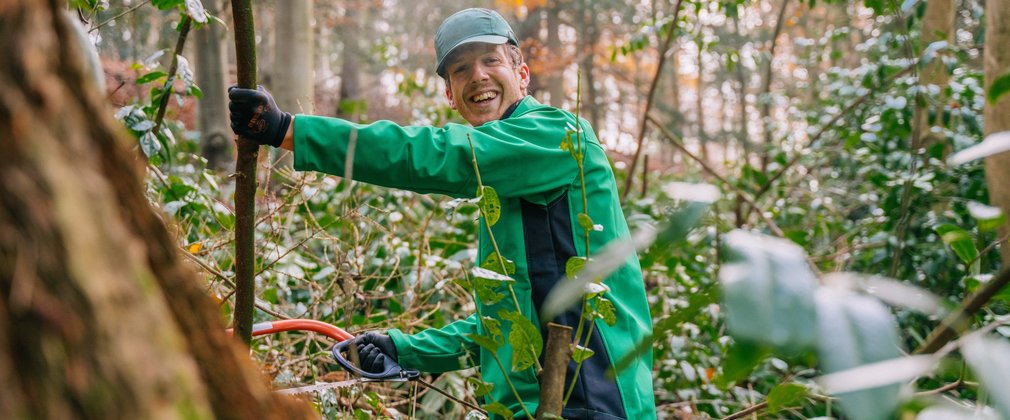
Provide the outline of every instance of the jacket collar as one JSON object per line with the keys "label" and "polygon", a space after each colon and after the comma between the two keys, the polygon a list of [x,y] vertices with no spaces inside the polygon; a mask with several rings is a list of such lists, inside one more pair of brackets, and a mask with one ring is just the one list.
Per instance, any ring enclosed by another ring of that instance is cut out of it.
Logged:
{"label": "jacket collar", "polygon": [[519,116],[541,105],[533,96],[527,95],[508,108],[500,119],[503,120],[515,116]]}

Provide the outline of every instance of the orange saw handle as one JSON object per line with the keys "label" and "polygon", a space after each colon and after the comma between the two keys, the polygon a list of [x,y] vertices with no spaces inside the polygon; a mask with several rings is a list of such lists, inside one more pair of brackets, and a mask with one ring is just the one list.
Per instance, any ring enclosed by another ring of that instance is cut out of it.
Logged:
{"label": "orange saw handle", "polygon": [[[258,336],[288,331],[310,331],[322,334],[338,342],[341,342],[353,338],[353,335],[334,325],[320,321],[308,319],[290,319],[286,320],[282,320],[257,323],[252,326],[252,336]],[[233,329],[226,329],[229,335],[233,334]]]}

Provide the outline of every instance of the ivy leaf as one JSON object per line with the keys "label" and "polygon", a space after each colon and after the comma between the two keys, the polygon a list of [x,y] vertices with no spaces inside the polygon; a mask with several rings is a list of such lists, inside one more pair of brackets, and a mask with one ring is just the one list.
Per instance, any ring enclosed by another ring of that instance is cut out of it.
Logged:
{"label": "ivy leaf", "polygon": [[501,214],[501,204],[497,192],[493,187],[487,186],[482,186],[481,197],[479,205],[482,213],[488,226],[490,227],[495,225],[499,219]]}
{"label": "ivy leaf", "polygon": [[944,243],[950,246],[958,257],[965,263],[975,260],[978,256],[978,251],[970,234],[966,231],[955,225],[949,224],[943,224],[933,228],[940,236]]}
{"label": "ivy leaf", "polygon": [[480,267],[474,267],[470,270],[472,275],[478,278],[497,281],[502,282],[514,282],[515,279],[492,270]]}
{"label": "ivy leaf", "polygon": [[981,336],[976,336],[964,341],[961,351],[968,363],[972,368],[989,395],[997,410],[1005,418],[1010,418],[1010,387],[1006,387],[1006,378],[1010,376],[1010,345],[1004,340],[999,340]]}
{"label": "ivy leaf", "polygon": [[796,404],[803,400],[809,393],[809,389],[805,385],[797,383],[786,383],[778,385],[771,390],[767,397],[768,409],[770,413],[774,413],[782,409]]}
{"label": "ivy leaf", "polygon": [[939,51],[943,50],[948,48],[948,43],[944,39],[939,41],[935,41],[928,45],[924,51],[919,63],[919,67],[922,68],[929,64],[936,56]]}
{"label": "ivy leaf", "polygon": [[514,419],[514,414],[505,406],[501,403],[497,401],[481,406],[489,413],[496,414],[501,416],[508,420]]}
{"label": "ivy leaf", "polygon": [[573,256],[566,261],[566,276],[570,278],[576,278],[576,274],[584,267],[587,261],[585,257]]}
{"label": "ivy leaf", "polygon": [[466,380],[472,387],[476,396],[478,397],[482,397],[490,392],[494,388],[494,384],[489,382],[485,382],[475,377],[470,377]]}
{"label": "ivy leaf", "polygon": [[[496,273],[508,276],[515,273],[516,266],[514,262],[506,258],[500,256],[496,253],[493,252],[486,258],[484,262],[480,264],[481,268],[492,271]],[[502,264],[505,268],[505,272],[502,272]],[[501,260],[505,260],[503,265]]]}
{"label": "ivy leaf", "polygon": [[584,213],[579,213],[577,217],[579,225],[583,228],[584,231],[589,232],[593,230],[594,226],[593,221],[588,214]]}
{"label": "ivy leaf", "polygon": [[503,310],[498,313],[500,318],[512,323],[511,329],[509,334],[508,341],[513,350],[512,359],[512,371],[521,371],[532,367],[536,362],[542,352],[543,342],[539,329],[527,318],[517,311]]}
{"label": "ivy leaf", "polygon": [[200,0],[185,0],[185,5],[187,13],[193,20],[199,23],[206,23],[208,19],[207,14],[203,5]]}
{"label": "ivy leaf", "polygon": [[575,345],[572,354],[572,360],[577,363],[581,363],[595,354],[594,350],[579,345]]}
{"label": "ivy leaf", "polygon": [[726,235],[726,258],[728,262],[720,272],[720,281],[723,286],[728,331],[737,339],[765,343],[781,348],[799,348],[813,346],[817,338],[816,310],[813,297],[817,282],[807,263],[804,251],[794,243],[783,239],[737,230]]}
{"label": "ivy leaf", "polygon": [[139,138],[139,142],[142,150],[145,155],[150,158],[156,155],[160,152],[161,148],[161,144],[156,137],[151,131],[147,131]]}
{"label": "ivy leaf", "polygon": [[476,334],[471,333],[466,336],[473,341],[481,347],[490,352],[496,352],[502,345],[498,343],[492,339],[484,335]]}
{"label": "ivy leaf", "polygon": [[771,353],[770,349],[767,347],[752,341],[737,341],[728,349],[723,359],[722,374],[714,381],[718,387],[725,390],[738,381],[748,377],[755,367]]}
{"label": "ivy leaf", "polygon": [[505,298],[505,294],[497,291],[496,288],[501,284],[499,281],[483,279],[484,278],[477,277],[472,280],[473,290],[479,300],[485,305],[493,305]]}
{"label": "ivy leaf", "polygon": [[[818,346],[819,361],[827,373],[839,372],[865,365],[901,357],[897,326],[888,308],[876,299],[831,287],[823,287],[814,295],[817,306],[816,318],[819,327]],[[864,375],[866,381],[881,378],[868,389],[855,389],[838,393],[844,410],[849,418],[868,419],[882,419],[890,417],[898,405],[900,386],[898,381],[905,380],[902,376],[892,380],[886,376],[892,373],[885,369],[880,369],[873,375]]]}
{"label": "ivy leaf", "polygon": [[616,323],[616,308],[613,303],[613,302],[599,295],[595,300],[596,309],[603,320],[608,326],[614,326]]}
{"label": "ivy leaf", "polygon": [[989,104],[995,104],[1004,95],[1010,91],[1010,72],[997,78],[993,82],[986,95]]}
{"label": "ivy leaf", "polygon": [[148,73],[141,76],[136,79],[135,84],[139,85],[151,82],[167,76],[166,72],[158,70],[159,71],[153,71]]}

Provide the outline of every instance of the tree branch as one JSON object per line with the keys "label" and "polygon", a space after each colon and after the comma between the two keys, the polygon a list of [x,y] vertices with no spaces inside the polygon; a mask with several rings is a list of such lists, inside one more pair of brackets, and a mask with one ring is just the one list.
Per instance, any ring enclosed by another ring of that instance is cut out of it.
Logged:
{"label": "tree branch", "polygon": [[651,82],[637,140],[637,146],[629,168],[621,198],[622,202],[626,199],[632,187],[636,166],[642,150],[647,123],[649,113],[653,104],[655,95],[666,58],[667,53],[674,38],[677,26],[677,21],[683,0],[677,0],[673,11],[673,15],[667,35],[662,41],[662,44],[659,49],[659,58],[655,75]]}

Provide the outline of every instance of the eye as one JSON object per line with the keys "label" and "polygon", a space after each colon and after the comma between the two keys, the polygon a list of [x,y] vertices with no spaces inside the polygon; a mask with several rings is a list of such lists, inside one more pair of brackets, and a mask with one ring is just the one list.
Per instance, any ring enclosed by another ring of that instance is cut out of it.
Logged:
{"label": "eye", "polygon": [[455,67],[451,72],[455,74],[459,74],[466,70],[466,66],[465,65],[462,65]]}

